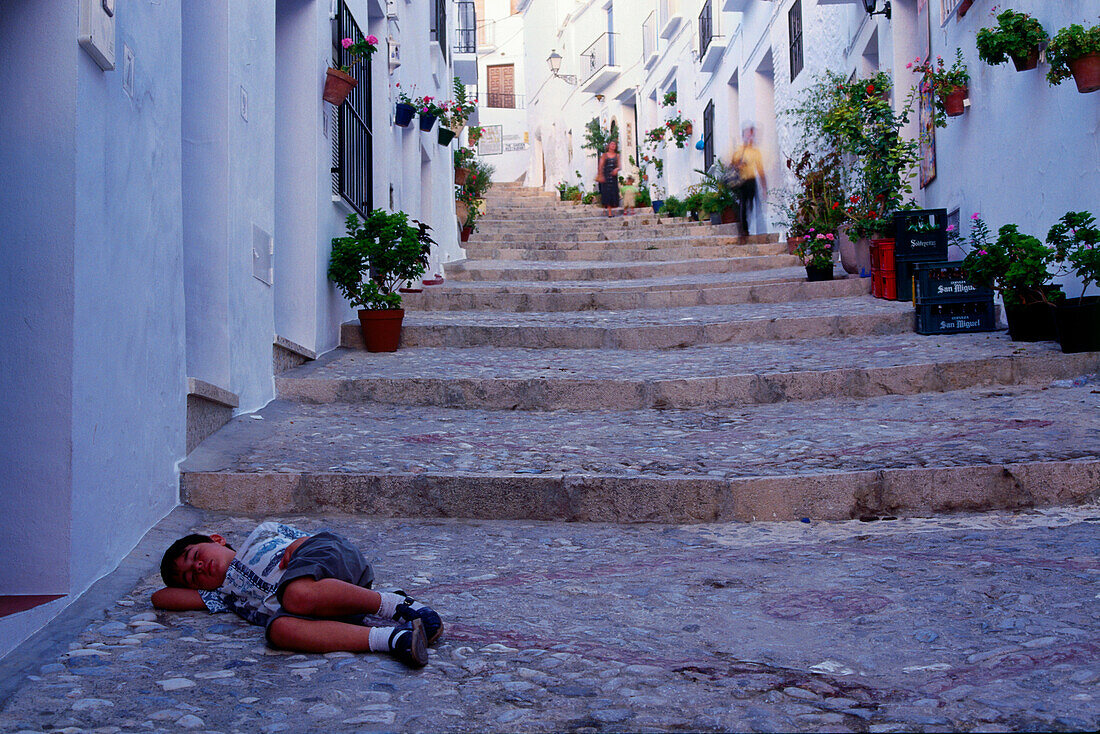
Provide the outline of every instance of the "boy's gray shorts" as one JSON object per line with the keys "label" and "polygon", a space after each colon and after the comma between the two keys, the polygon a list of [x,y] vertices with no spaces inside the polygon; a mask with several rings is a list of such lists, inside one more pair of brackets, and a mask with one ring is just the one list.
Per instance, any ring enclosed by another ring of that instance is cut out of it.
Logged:
{"label": "boy's gray shorts", "polygon": [[[373,570],[359,549],[344,537],[327,531],[322,531],[309,538],[296,550],[283,574],[275,593],[281,605],[284,590],[289,583],[301,577],[310,577],[316,579],[334,578],[366,588],[371,588],[374,578]],[[265,632],[269,631],[271,623],[279,617],[286,616],[308,619],[313,618],[290,614],[281,608],[268,620]],[[339,620],[361,623],[363,614]]]}

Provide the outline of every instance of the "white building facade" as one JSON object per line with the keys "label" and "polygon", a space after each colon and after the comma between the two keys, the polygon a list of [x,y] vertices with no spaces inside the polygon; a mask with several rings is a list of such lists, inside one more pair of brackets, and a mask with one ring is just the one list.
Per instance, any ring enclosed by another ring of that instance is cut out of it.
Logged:
{"label": "white building facade", "polygon": [[[99,0],[15,2],[0,17],[0,220],[4,329],[0,383],[11,404],[0,445],[0,536],[8,560],[0,574],[0,596],[57,599],[0,619],[0,655],[4,655],[115,566],[147,531],[179,502],[178,464],[199,440],[237,413],[254,411],[274,398],[274,373],[338,346],[340,324],[354,314],[326,277],[331,238],[343,235],[347,213],[375,208],[402,210],[432,226],[437,243],[427,277],[461,256],[454,208],[452,150],[431,133],[394,126],[395,84],[443,99],[453,96],[455,0],[229,0],[225,2],[117,3],[109,16]],[[380,38],[380,46],[347,103],[339,108],[321,101],[325,72],[340,52],[340,37]]]}
{"label": "white building facade", "polygon": [[476,150],[480,159],[494,168],[493,181],[510,182],[522,179],[529,168],[530,148],[526,107],[527,94],[526,81],[525,27],[523,15],[519,13],[517,0],[477,0],[478,26],[477,39],[479,122],[483,132]]}

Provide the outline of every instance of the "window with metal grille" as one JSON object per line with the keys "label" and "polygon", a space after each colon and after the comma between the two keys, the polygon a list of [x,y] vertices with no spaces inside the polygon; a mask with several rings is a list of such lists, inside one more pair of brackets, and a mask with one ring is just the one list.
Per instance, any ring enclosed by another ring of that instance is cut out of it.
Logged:
{"label": "window with metal grille", "polygon": [[714,161],[714,120],[715,108],[713,100],[710,100],[704,110],[703,116],[704,170],[708,172]]}
{"label": "window with metal grille", "polygon": [[447,27],[446,18],[446,4],[448,0],[434,0],[431,11],[430,40],[434,41],[438,43],[442,52],[444,59],[448,59]]}
{"label": "window with metal grille", "polygon": [[714,32],[712,20],[712,15],[711,0],[705,0],[701,11],[698,18],[699,26],[699,58],[704,56],[709,45],[714,36]]}
{"label": "window with metal grille", "polygon": [[457,4],[456,29],[456,40],[455,53],[477,53],[477,19],[476,6],[474,0],[460,0]]}
{"label": "window with metal grille", "polygon": [[795,0],[789,12],[790,65],[790,77],[793,81],[803,67],[803,32],[801,0]]}
{"label": "window with metal grille", "polygon": [[[346,99],[337,109],[333,119],[332,183],[333,193],[341,197],[357,212],[364,217],[373,207],[372,189],[373,143],[371,127],[371,58],[367,56],[350,67],[350,74],[359,81]],[[350,59],[339,40],[350,37],[355,43],[365,36],[355,21],[345,2],[341,0],[333,28],[333,59],[336,66],[346,65]]]}

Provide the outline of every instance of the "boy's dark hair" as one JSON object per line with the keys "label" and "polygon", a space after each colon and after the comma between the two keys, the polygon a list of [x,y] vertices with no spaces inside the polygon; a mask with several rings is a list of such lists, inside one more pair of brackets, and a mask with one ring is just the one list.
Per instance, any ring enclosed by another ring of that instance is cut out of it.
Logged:
{"label": "boy's dark hair", "polygon": [[[167,587],[184,588],[176,572],[175,563],[178,558],[183,555],[189,546],[203,543],[214,542],[210,536],[199,534],[190,534],[175,541],[165,552],[161,562],[160,568],[162,579]],[[225,545],[232,550],[232,545]]]}

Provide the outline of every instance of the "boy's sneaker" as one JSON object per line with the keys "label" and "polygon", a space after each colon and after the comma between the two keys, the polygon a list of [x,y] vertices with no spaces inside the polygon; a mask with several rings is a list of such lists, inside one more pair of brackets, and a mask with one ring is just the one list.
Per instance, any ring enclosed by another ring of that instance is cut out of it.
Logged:
{"label": "boy's sneaker", "polygon": [[401,590],[395,590],[396,594],[405,597],[406,601],[396,607],[394,620],[410,621],[420,620],[423,624],[428,645],[434,644],[442,634],[444,626],[440,616],[431,608],[413,599]]}
{"label": "boy's sneaker", "polygon": [[391,634],[389,642],[391,655],[408,666],[414,668],[422,668],[428,663],[428,653],[423,625],[419,619],[414,619],[410,628],[396,628]]}

